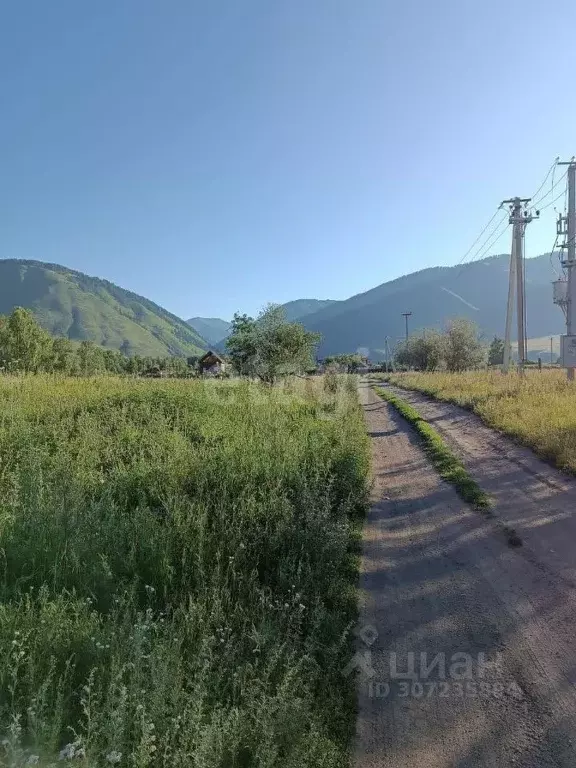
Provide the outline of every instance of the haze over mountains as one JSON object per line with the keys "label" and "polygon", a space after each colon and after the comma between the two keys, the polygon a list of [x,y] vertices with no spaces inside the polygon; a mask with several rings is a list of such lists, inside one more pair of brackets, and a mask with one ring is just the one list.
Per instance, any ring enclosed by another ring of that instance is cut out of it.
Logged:
{"label": "haze over mountains", "polygon": [[[53,334],[76,340],[89,340],[102,346],[132,354],[156,356],[179,355],[196,355],[211,346],[220,346],[229,329],[229,322],[221,319],[196,317],[186,322],[149,300],[113,284],[58,265],[36,261],[2,260],[0,264],[0,314],[7,314],[16,306],[28,307],[43,326]],[[410,330],[441,326],[453,317],[468,317],[479,325],[488,343],[494,335],[503,335],[508,284],[508,255],[500,255],[462,266],[430,268],[390,281],[343,301],[300,299],[284,304],[287,319],[300,321],[309,329],[323,335],[318,352],[320,357],[365,348],[373,359],[380,359],[386,335],[393,345],[404,336],[404,312],[411,311]],[[528,333],[531,338],[546,337],[564,332],[563,313],[553,304],[551,283],[555,278],[548,254],[526,261],[526,288],[528,315]]]}
{"label": "haze over mountains", "polygon": [[219,342],[226,338],[231,328],[231,322],[217,318],[209,318],[195,317],[187,320],[187,324],[191,326],[209,345],[218,346]]}
{"label": "haze over mountains", "polygon": [[[380,359],[386,335],[394,345],[406,333],[402,313],[411,311],[410,326],[411,331],[427,327],[441,328],[450,318],[466,317],[477,323],[488,342],[495,335],[503,336],[508,285],[509,254],[486,258],[463,266],[430,268],[395,279],[343,301],[335,301],[297,318],[310,330],[320,332],[323,338],[318,351],[319,357],[366,348],[373,359]],[[564,320],[561,311],[553,304],[551,283],[555,278],[548,253],[526,261],[526,290],[528,314],[528,333],[530,337],[543,337],[563,332]]]}
{"label": "haze over mountains", "polygon": [[[503,336],[508,288],[508,272],[509,254],[492,257],[463,266],[430,268],[383,284],[371,290],[330,306],[306,318],[304,325],[311,330],[318,331],[324,336],[318,354],[325,355],[367,347],[374,358],[374,350],[381,350],[386,334],[394,343],[405,334],[403,312],[411,311],[410,328],[441,327],[452,317],[467,317],[478,324],[488,343],[494,335]],[[541,337],[562,332],[564,320],[561,310],[553,304],[551,283],[555,278],[548,253],[526,261],[526,290],[528,337]]]}
{"label": "haze over mountains", "polygon": [[[193,327],[198,333],[212,345],[217,345],[227,337],[231,327],[231,322],[217,318],[208,318],[196,317],[187,320],[187,323]],[[291,322],[297,320],[302,321],[302,318],[336,302],[332,300],[304,299],[298,299],[286,303],[282,305],[287,319]]]}

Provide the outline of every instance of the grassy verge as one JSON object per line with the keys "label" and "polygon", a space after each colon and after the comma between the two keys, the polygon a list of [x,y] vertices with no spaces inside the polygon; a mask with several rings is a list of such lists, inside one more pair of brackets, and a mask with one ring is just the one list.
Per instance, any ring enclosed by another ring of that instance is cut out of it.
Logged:
{"label": "grassy verge", "polygon": [[343,378],[325,390],[321,380],[294,382],[275,388],[229,382],[137,381],[117,378],[65,379],[38,377],[0,378],[0,764],[12,767],[59,765],[59,757],[90,768],[114,765],[136,768],[301,768],[342,768],[348,764],[348,747],[354,724],[354,690],[342,674],[350,655],[350,628],[356,612],[357,533],[366,498],[367,438],[353,383]]}
{"label": "grassy verge", "polygon": [[422,392],[434,397],[472,410],[489,426],[511,437],[533,450],[536,454],[560,468],[576,475],[576,390],[573,383],[567,381],[565,371],[551,370],[541,372],[529,370],[524,379],[515,374],[504,376],[497,372],[471,372],[458,374],[440,373],[416,373],[388,375],[388,380],[397,386]]}

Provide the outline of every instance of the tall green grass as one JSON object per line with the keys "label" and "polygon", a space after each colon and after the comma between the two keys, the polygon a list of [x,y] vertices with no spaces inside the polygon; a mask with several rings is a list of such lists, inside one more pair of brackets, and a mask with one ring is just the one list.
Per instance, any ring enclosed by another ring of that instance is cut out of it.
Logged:
{"label": "tall green grass", "polygon": [[59,759],[89,766],[155,766],[196,768],[345,766],[353,719],[353,690],[341,673],[350,653],[349,630],[355,611],[355,534],[366,502],[367,440],[353,383],[341,377],[335,391],[316,382],[292,382],[274,389],[251,384],[177,381],[74,380],[36,377],[0,380],[0,765],[60,764]]}
{"label": "tall green grass", "polygon": [[445,401],[451,402],[474,411],[487,425],[513,437],[562,469],[576,474],[576,390],[572,382],[567,381],[565,370],[545,370],[541,372],[529,369],[524,378],[515,373],[503,376],[499,371],[456,373],[412,373],[388,375],[387,380],[398,386],[419,391]]}

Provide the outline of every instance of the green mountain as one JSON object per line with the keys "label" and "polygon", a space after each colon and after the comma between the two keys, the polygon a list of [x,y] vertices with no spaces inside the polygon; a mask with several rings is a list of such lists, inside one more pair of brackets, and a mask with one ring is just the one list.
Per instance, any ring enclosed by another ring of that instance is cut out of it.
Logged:
{"label": "green mountain", "polygon": [[230,322],[217,318],[209,318],[195,317],[186,321],[196,332],[212,346],[216,345],[227,336],[231,326]]}
{"label": "green mountain", "polygon": [[121,288],[110,282],[58,265],[36,261],[0,259],[0,314],[9,314],[15,306],[21,306],[31,310],[40,324],[52,334],[79,341],[88,340],[107,348],[120,350],[127,354],[158,356],[179,355],[197,355],[207,348],[207,344],[201,336],[185,322],[148,299]]}
{"label": "green mountain", "polygon": [[[187,320],[187,323],[199,333],[210,345],[218,347],[219,343],[225,339],[229,332],[231,326],[230,322],[217,318],[210,318],[197,317]],[[331,300],[305,299],[299,299],[288,302],[283,305],[287,320],[291,322],[298,320],[308,315],[318,311],[335,302]]]}
{"label": "green mountain", "polygon": [[[344,301],[335,302],[305,317],[302,321],[307,328],[322,333],[322,341],[317,352],[321,356],[355,351],[362,347],[367,348],[373,359],[380,359],[385,336],[389,336],[392,345],[405,336],[405,321],[402,313],[412,311],[412,315],[409,319],[411,331],[432,326],[440,329],[450,318],[466,317],[477,323],[488,341],[495,335],[504,336],[504,330],[508,285],[509,254],[491,257],[463,266],[430,268],[387,282]],[[526,261],[527,324],[529,337],[551,336],[563,331],[564,319],[561,310],[553,304],[551,283],[556,277],[550,263],[550,253]]]}
{"label": "green mountain", "polygon": [[332,300],[304,299],[298,299],[286,303],[282,305],[285,312],[286,317],[289,322],[294,322],[319,311],[330,305],[337,303],[336,301]]}

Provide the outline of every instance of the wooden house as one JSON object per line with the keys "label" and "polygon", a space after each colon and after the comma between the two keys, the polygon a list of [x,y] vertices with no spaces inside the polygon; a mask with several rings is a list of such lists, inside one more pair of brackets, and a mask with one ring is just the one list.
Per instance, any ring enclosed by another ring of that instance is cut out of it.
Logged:
{"label": "wooden house", "polygon": [[224,358],[216,352],[210,350],[202,356],[198,361],[198,369],[201,374],[219,375],[224,373],[226,369],[226,362]]}

